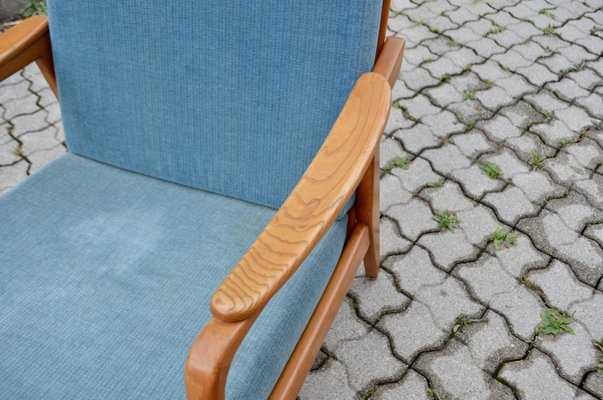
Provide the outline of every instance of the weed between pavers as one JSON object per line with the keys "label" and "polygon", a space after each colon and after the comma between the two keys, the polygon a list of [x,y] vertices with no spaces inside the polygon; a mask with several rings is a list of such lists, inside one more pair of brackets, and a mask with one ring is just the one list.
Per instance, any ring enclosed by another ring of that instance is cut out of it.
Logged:
{"label": "weed between pavers", "polygon": [[512,246],[516,244],[517,237],[517,233],[513,231],[505,231],[501,228],[497,228],[491,236],[490,238],[496,250],[500,250],[504,247],[508,247]]}
{"label": "weed between pavers", "polygon": [[473,319],[465,317],[460,317],[457,321],[455,325],[454,325],[450,334],[449,337],[450,338],[454,337],[456,334],[462,327],[478,323],[488,322],[484,319]]}
{"label": "weed between pavers", "polygon": [[458,218],[453,212],[449,211],[437,211],[433,217],[433,219],[439,223],[440,229],[449,231],[453,231],[459,226],[461,221]]}
{"label": "weed between pavers", "polygon": [[429,188],[440,188],[444,186],[445,180],[444,179],[437,181],[433,182],[429,182],[425,185]]}
{"label": "weed between pavers", "polygon": [[474,91],[467,89],[468,90],[464,90],[463,95],[464,99],[467,100],[476,100],[476,95]]}
{"label": "weed between pavers", "polygon": [[552,12],[548,10],[544,9],[541,9],[539,12],[539,13],[548,17],[552,19],[555,19],[556,17],[556,15]]}
{"label": "weed between pavers", "polygon": [[497,165],[492,163],[485,163],[480,167],[483,172],[491,178],[494,179],[498,178],[501,174],[502,172],[501,168]]}
{"label": "weed between pavers", "polygon": [[403,169],[407,169],[410,167],[411,161],[404,157],[399,157],[393,161],[395,166]]}
{"label": "weed between pavers", "polygon": [[554,308],[549,308],[541,313],[541,323],[536,330],[537,334],[546,334],[557,335],[564,332],[574,334],[573,328],[568,325],[573,321],[573,317]]}
{"label": "weed between pavers", "polygon": [[34,0],[20,13],[24,17],[30,17],[38,15],[47,15],[47,6],[46,1]]}
{"label": "weed between pavers", "polygon": [[535,151],[531,151],[531,158],[529,162],[529,163],[534,169],[538,169],[542,168],[545,160],[545,156]]}
{"label": "weed between pavers", "polygon": [[552,25],[548,25],[547,27],[541,29],[543,33],[549,35],[554,33],[556,28]]}
{"label": "weed between pavers", "polygon": [[399,157],[389,162],[383,169],[384,173],[388,174],[389,173],[396,167],[407,170],[409,168],[412,162],[405,157]]}
{"label": "weed between pavers", "polygon": [[492,22],[492,26],[490,30],[484,34],[484,37],[486,37],[490,35],[493,35],[501,33],[505,31],[506,29],[495,22]]}
{"label": "weed between pavers", "polygon": [[440,399],[436,392],[434,388],[429,387],[427,391],[427,393],[430,399],[433,400],[440,400]]}

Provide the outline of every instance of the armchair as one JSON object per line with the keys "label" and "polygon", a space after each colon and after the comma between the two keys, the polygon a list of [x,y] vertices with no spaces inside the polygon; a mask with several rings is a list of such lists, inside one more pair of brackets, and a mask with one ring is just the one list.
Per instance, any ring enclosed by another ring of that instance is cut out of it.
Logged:
{"label": "armchair", "polygon": [[[185,393],[188,399],[258,398],[289,399],[296,396],[362,260],[370,278],[379,272],[379,177],[378,146],[391,106],[391,89],[399,74],[404,48],[403,39],[385,37],[389,0],[376,7],[373,1],[314,3],[303,10],[298,33],[314,26],[313,36],[288,43],[277,28],[290,9],[280,3],[239,11],[216,0],[199,22],[180,14],[180,26],[166,24],[153,0],[138,10],[109,11],[105,1],[74,6],[63,0],[50,1],[50,32],[46,17],[32,17],[0,36],[0,80],[35,60],[52,88],[60,97],[70,153],[0,198],[0,237],[7,249],[0,257],[0,278],[7,284],[0,301],[16,309],[0,317],[0,337],[7,337],[8,356],[0,364],[0,392],[8,396],[172,398]],[[241,26],[223,20],[226,15],[260,30],[249,43],[258,47],[251,53],[234,42]],[[239,86],[244,106],[237,110],[224,100]],[[164,47],[167,35],[179,32],[184,48]],[[342,5],[351,9],[341,21],[327,16]],[[113,33],[142,35],[122,43],[109,40]],[[332,58],[324,59],[325,43],[341,46]],[[164,32],[150,31],[142,20],[155,19]],[[40,247],[22,258],[20,251],[37,242]],[[27,385],[36,367],[43,371],[35,383]],[[216,98],[192,99],[195,89]],[[278,53],[289,47],[292,55],[284,62]],[[37,354],[48,339],[52,353]],[[178,130],[173,135],[162,133],[166,123]],[[200,51],[222,50],[199,59]],[[272,346],[275,356],[261,353]],[[245,105],[265,100],[254,109]],[[275,83],[274,89],[265,89],[267,82]],[[296,87],[298,78],[308,87]]]}

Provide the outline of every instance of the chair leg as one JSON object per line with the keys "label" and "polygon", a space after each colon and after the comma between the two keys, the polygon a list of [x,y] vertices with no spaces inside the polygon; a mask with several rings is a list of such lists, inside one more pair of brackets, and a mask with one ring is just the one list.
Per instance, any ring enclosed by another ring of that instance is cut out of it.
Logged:
{"label": "chair leg", "polygon": [[368,226],[370,243],[366,254],[364,258],[364,265],[366,274],[369,278],[373,279],[377,278],[380,268],[380,247],[379,224],[380,215],[379,190],[379,149],[377,149],[373,158],[362,180],[357,189],[356,208],[355,214],[358,221],[364,223]]}

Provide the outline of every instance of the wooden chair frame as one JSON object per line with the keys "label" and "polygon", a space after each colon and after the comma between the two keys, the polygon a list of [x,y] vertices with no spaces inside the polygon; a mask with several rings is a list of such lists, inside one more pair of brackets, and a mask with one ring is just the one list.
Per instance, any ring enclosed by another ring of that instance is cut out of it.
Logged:
{"label": "wooden chair frame", "polygon": [[[293,399],[298,393],[362,260],[368,277],[376,278],[380,268],[379,235],[379,142],[389,115],[392,88],[399,74],[405,46],[404,39],[392,37],[385,40],[386,27],[389,10],[389,0],[384,0],[378,43],[377,57],[373,72],[365,74],[358,81],[340,115],[320,150],[294,190],[253,245],[233,269],[215,293],[211,303],[212,317],[192,344],[185,369],[186,392],[189,399],[224,399],[226,382],[230,365],[241,342],[269,300],[295,271],[329,228],[355,191],[356,203],[348,214],[348,236],[339,262],[305,330],[273,390],[269,399]],[[51,89],[57,94],[47,17],[38,16],[29,18],[0,36],[0,81],[32,62],[37,62]]]}

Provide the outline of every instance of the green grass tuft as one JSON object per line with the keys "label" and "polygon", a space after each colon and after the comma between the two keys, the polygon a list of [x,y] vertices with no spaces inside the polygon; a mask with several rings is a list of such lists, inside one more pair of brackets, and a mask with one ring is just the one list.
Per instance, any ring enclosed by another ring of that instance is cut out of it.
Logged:
{"label": "green grass tuft", "polygon": [[443,179],[438,181],[432,182],[428,182],[426,186],[429,188],[440,188],[444,186],[445,180]]}
{"label": "green grass tuft", "polygon": [[36,0],[32,0],[30,4],[20,13],[24,17],[29,17],[37,15],[47,15],[47,6],[46,1]]}
{"label": "green grass tuft", "polygon": [[445,73],[440,79],[440,82],[445,83],[443,82],[448,82],[450,80],[451,76],[449,73]]}
{"label": "green grass tuft", "polygon": [[404,169],[408,169],[410,166],[411,165],[411,161],[408,159],[404,157],[398,157],[398,158],[394,160],[394,165],[397,167]]}
{"label": "green grass tuft", "polygon": [[531,156],[529,163],[534,169],[538,169],[542,168],[545,160],[545,156],[541,154],[536,151],[532,151]]}
{"label": "green grass tuft", "polygon": [[463,95],[464,99],[467,100],[476,100],[476,95],[474,91],[467,89],[468,90],[464,90]]}
{"label": "green grass tuft", "polygon": [[492,163],[485,163],[480,167],[482,171],[492,179],[496,179],[500,176],[502,172],[501,168],[497,165]]}
{"label": "green grass tuft", "polygon": [[541,323],[537,330],[537,334],[546,334],[556,335],[560,334],[564,332],[573,334],[574,332],[572,328],[568,325],[574,320],[571,316],[561,312],[558,310],[553,308],[549,308],[541,313]]}
{"label": "green grass tuft", "polygon": [[548,10],[544,9],[541,9],[539,12],[539,13],[548,17],[552,19],[555,19],[556,17],[556,15],[552,12]]}
{"label": "green grass tuft", "polygon": [[459,226],[461,221],[458,218],[453,212],[449,211],[437,211],[433,218],[438,222],[442,230],[453,231]]}
{"label": "green grass tuft", "polygon": [[492,26],[489,31],[485,34],[484,33],[484,37],[486,37],[490,35],[493,35],[501,33],[505,31],[506,29],[495,22],[492,22]]}
{"label": "green grass tuft", "polygon": [[436,392],[433,388],[429,387],[427,391],[427,393],[430,399],[433,400],[440,400],[440,399]]}
{"label": "green grass tuft", "polygon": [[548,25],[547,27],[541,29],[543,33],[549,35],[554,33],[556,28],[552,25]]}
{"label": "green grass tuft", "polygon": [[512,246],[516,244],[517,237],[517,233],[513,231],[508,232],[498,227],[491,236],[490,238],[496,250],[500,250],[504,247],[508,247]]}

